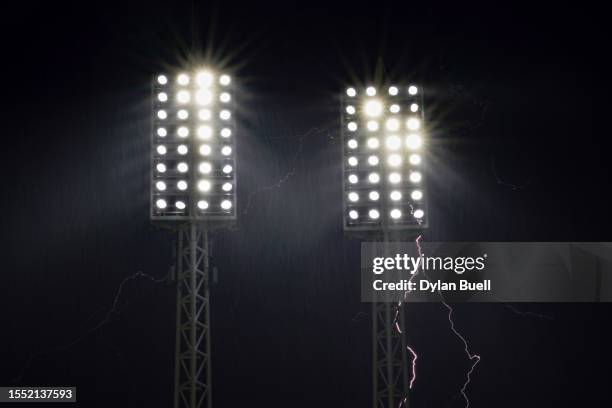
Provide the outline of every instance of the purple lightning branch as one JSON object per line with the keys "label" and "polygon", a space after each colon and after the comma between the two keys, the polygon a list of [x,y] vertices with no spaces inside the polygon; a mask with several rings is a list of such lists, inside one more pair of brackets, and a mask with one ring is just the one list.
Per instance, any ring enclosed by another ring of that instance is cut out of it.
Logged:
{"label": "purple lightning branch", "polygon": [[[414,349],[409,345],[407,345],[407,350],[411,353],[413,357],[411,365],[411,377],[409,385],[409,389],[412,389],[414,383],[416,379],[416,363],[418,356]],[[400,309],[403,303],[403,301],[399,301],[397,306],[396,311],[394,318],[394,325],[398,333],[402,333],[398,320],[399,316]],[[419,235],[415,241],[420,254],[420,246],[419,242],[423,235]],[[411,275],[409,282],[410,283],[418,273],[418,264],[414,274]],[[400,403],[399,408],[406,403],[407,396]],[[410,289],[404,293],[404,301],[405,301],[410,291]]]}
{"label": "purple lightning branch", "polygon": [[[65,351],[79,343],[88,336],[97,331],[110,322],[113,316],[120,312],[120,307],[119,302],[125,287],[129,282],[144,278],[156,284],[162,283],[167,280],[167,276],[159,278],[141,271],[137,272],[124,278],[120,283],[113,299],[112,306],[106,313],[104,318],[97,324],[78,337],[66,344],[47,351],[30,354],[24,365],[17,376],[10,381],[9,384],[17,384],[22,380],[26,372],[34,362],[37,357],[39,357]],[[95,314],[85,321],[89,321]]]}
{"label": "purple lightning branch", "polygon": [[[466,374],[466,380],[461,389],[461,393],[466,403],[466,408],[470,407],[470,402],[466,392],[467,387],[471,381],[471,376],[477,364],[481,361],[481,356],[471,352],[467,341],[463,335],[459,332],[455,326],[455,323],[452,316],[454,310],[445,300],[439,288],[437,291],[442,303],[448,310],[448,320],[452,331],[462,342],[464,346],[464,350],[468,358],[473,363]],[[421,234],[415,241],[418,251],[419,257],[423,257],[422,248],[420,244],[422,238]]]}
{"label": "purple lightning branch", "polygon": [[[467,395],[466,390],[471,381],[471,376],[476,366],[481,361],[481,356],[470,351],[469,345],[466,339],[456,327],[452,315],[454,310],[445,300],[439,288],[438,294],[442,303],[448,311],[448,319],[450,326],[452,332],[460,339],[463,344],[465,353],[472,364],[466,375],[466,379],[460,391],[466,403],[465,408],[469,408],[470,401]],[[416,363],[418,356],[414,349],[408,344],[407,349],[412,355],[412,373],[409,385],[411,390],[416,379]],[[399,309],[404,301],[399,301],[394,320],[394,325],[398,333],[402,333],[398,320],[399,314]],[[422,258],[423,254],[421,245],[422,235],[420,235],[416,238],[415,242],[419,257]],[[419,272],[418,265],[409,280],[410,283]],[[407,402],[407,396],[400,403],[399,408],[400,408]],[[405,302],[410,291],[410,289],[404,293],[404,300]],[[428,276],[423,272],[426,278]]]}
{"label": "purple lightning branch", "polygon": [[412,389],[414,381],[415,381],[416,377],[416,361],[418,357],[415,351],[408,345],[407,350],[411,353],[413,357],[412,362],[412,376],[409,384],[409,388]]}
{"label": "purple lightning branch", "polygon": [[471,381],[471,376],[476,366],[480,362],[481,356],[471,352],[470,352],[468,343],[463,335],[456,329],[455,324],[452,318],[453,309],[449,304],[442,300],[443,305],[448,309],[448,320],[451,326],[451,329],[456,336],[463,342],[464,346],[464,350],[472,364],[466,375],[466,380],[461,389],[461,393],[466,402],[466,408],[470,407],[470,402],[468,396],[467,398],[466,389]]}

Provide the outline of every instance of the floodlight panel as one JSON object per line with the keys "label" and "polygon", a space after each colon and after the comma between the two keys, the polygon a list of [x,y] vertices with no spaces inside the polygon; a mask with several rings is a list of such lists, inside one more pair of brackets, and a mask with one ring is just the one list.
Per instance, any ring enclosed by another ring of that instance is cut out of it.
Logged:
{"label": "floodlight panel", "polygon": [[395,84],[385,87],[349,87],[342,95],[341,117],[343,152],[343,221],[345,231],[418,230],[427,227],[427,196],[424,186],[424,168],[426,143],[424,128],[423,101],[422,87],[411,84],[404,86]]}
{"label": "floodlight panel", "polygon": [[153,78],[152,94],[151,167],[151,219],[155,221],[190,221],[233,222],[237,219],[236,200],[237,181],[236,176],[236,131],[233,87],[230,75],[206,69],[173,73],[160,73]]}

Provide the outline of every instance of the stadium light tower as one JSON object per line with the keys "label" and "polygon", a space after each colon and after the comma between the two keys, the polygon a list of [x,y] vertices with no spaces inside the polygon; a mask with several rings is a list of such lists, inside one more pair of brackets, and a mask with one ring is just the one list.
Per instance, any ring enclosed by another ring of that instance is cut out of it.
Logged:
{"label": "stadium light tower", "polygon": [[[343,224],[345,233],[348,237],[388,242],[392,240],[413,239],[427,224],[426,198],[423,186],[423,154],[424,144],[423,125],[422,90],[414,85],[404,86],[392,85],[377,88],[372,85],[364,88],[348,87],[342,97],[343,185]],[[404,408],[408,405],[408,394],[409,384],[405,330],[398,331],[394,326],[397,304],[386,302],[373,302],[373,408],[396,408],[400,405]],[[404,320],[403,308],[399,308],[398,324],[403,325]]]}
{"label": "stadium light tower", "polygon": [[153,81],[153,115],[151,161],[151,198],[150,217],[154,224],[177,231],[178,237],[176,272],[177,292],[174,408],[212,407],[209,271],[210,232],[215,229],[235,227],[237,218],[236,203],[235,127],[233,113],[232,81],[229,75],[203,68],[197,70],[157,75]]}

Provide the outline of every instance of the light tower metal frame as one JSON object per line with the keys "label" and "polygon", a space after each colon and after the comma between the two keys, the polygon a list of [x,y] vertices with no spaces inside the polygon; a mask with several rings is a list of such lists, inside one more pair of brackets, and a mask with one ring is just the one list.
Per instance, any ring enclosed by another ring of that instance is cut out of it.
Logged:
{"label": "light tower metal frame", "polygon": [[[390,407],[397,407],[402,400],[407,399],[402,407],[408,407],[409,376],[408,378],[407,364],[406,341],[404,331],[400,333],[395,329],[394,317],[398,309],[390,302],[374,302],[372,309],[373,317],[372,321],[373,329],[373,404],[373,408]],[[397,325],[403,326],[404,309],[400,307]]]}
{"label": "light tower metal frame", "polygon": [[[401,303],[383,299],[372,303],[372,408],[407,408],[409,404],[410,375],[408,371],[408,355],[405,325],[405,313]],[[360,225],[349,220],[347,216],[350,206],[347,200],[346,193],[348,191],[346,159],[350,155],[347,149],[347,139],[355,137],[346,135],[346,128],[349,121],[345,115],[346,106],[354,104],[354,98],[342,97],[341,102],[341,118],[343,149],[343,228],[345,235],[354,238],[383,242],[386,252],[389,248],[389,243],[397,241],[402,238],[414,238],[428,226],[427,218],[416,223],[410,224],[393,224],[385,219],[378,224],[366,224]],[[421,88],[418,97],[414,98],[419,104],[418,118],[423,122],[425,118],[423,107],[423,94]],[[381,208],[386,214],[389,210],[388,201],[384,200]],[[390,189],[383,185],[381,190],[386,197]],[[426,202],[421,207],[427,209]],[[409,209],[414,210],[414,206],[410,205]]]}
{"label": "light tower metal frame", "polygon": [[210,248],[209,233],[208,229],[200,224],[191,222],[178,230],[177,251],[177,269],[176,273],[177,291],[175,365],[174,408],[186,407],[193,408],[212,407],[211,347],[210,318],[210,271],[209,264]]}
{"label": "light tower metal frame", "polygon": [[[404,408],[409,407],[409,383],[407,343],[405,329],[405,312],[400,303],[384,299],[372,303],[372,356],[373,368],[372,372],[373,408],[394,408],[400,406]],[[384,232],[382,241],[387,252],[391,241],[388,232]]]}
{"label": "light tower metal frame", "polygon": [[[178,408],[212,408],[210,257],[212,232],[221,229],[235,229],[237,222],[236,134],[235,130],[233,89],[229,75],[219,75],[217,79],[207,67],[182,70],[172,75],[160,75],[153,79],[152,94],[151,165],[150,218],[154,225],[172,230],[177,234],[175,267],[175,279],[177,286],[173,407]],[[204,190],[198,186],[201,181],[208,184]],[[182,172],[179,162],[185,166]],[[165,147],[159,152],[159,145]],[[163,189],[157,186],[161,181]],[[182,189],[179,183],[185,183]]]}

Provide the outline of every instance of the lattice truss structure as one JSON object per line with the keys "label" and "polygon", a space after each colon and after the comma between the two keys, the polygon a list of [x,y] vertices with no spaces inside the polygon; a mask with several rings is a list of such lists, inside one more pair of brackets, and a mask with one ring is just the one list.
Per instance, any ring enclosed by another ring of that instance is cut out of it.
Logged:
{"label": "lattice truss structure", "polygon": [[208,231],[193,223],[187,228],[179,230],[177,253],[177,313],[174,408],[199,408],[212,406],[211,380],[210,309],[209,278],[209,246]]}
{"label": "lattice truss structure", "polygon": [[[373,408],[395,408],[399,406],[406,408],[408,404],[409,381],[407,359],[407,346],[403,326],[404,312],[401,306],[396,318],[397,303],[383,302],[375,302],[373,307]],[[401,326],[401,332],[396,329]]]}

